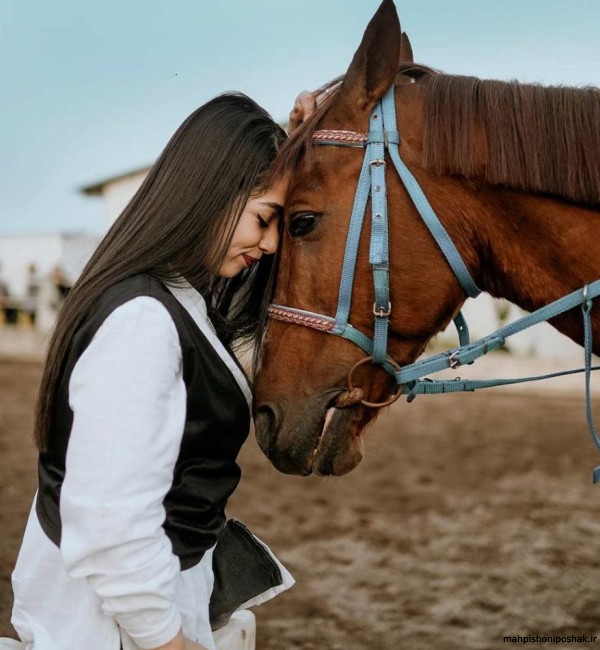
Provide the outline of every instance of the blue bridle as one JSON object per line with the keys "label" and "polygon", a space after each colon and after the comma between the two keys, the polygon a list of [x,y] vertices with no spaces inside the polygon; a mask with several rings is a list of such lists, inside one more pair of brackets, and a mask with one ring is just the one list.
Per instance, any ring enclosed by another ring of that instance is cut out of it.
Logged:
{"label": "blue bridle", "polygon": [[[395,90],[393,85],[371,113],[368,135],[338,131],[317,131],[313,138],[315,144],[366,148],[351,215],[342,269],[337,310],[334,318],[301,309],[273,304],[268,310],[271,318],[309,327],[348,339],[365,351],[372,363],[379,365],[395,378],[400,394],[407,394],[409,402],[418,394],[427,394],[472,391],[482,388],[539,380],[581,372],[586,375],[586,416],[593,440],[600,451],[600,440],[593,423],[591,407],[590,373],[600,368],[591,366],[592,344],[591,308],[593,300],[600,295],[600,279],[539,309],[477,341],[470,342],[467,324],[461,312],[453,319],[459,335],[459,347],[415,362],[401,368],[387,353],[389,318],[392,308],[389,293],[389,250],[385,154],[386,150],[406,190],[428,229],[444,255],[466,296],[474,298],[481,293],[450,237],[433,210],[417,181],[401,159],[399,151],[400,136],[396,126]],[[578,306],[583,310],[585,368],[539,376],[514,379],[465,380],[430,380],[426,375],[470,363],[503,345],[508,337]],[[373,305],[374,323],[372,340],[348,323],[358,248],[369,197],[371,197],[371,231],[369,262],[372,268],[375,300]],[[594,470],[593,481],[600,482],[600,466]],[[379,404],[361,403],[371,406],[384,406],[395,400]]]}

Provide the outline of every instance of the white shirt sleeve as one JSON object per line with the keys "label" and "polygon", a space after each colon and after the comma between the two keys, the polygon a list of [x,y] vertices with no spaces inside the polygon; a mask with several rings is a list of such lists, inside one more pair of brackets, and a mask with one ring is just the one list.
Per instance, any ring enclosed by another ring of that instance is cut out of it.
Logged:
{"label": "white shirt sleeve", "polygon": [[172,485],[174,466],[179,453],[186,412],[186,389],[183,381],[181,349],[175,325],[166,308],[156,298],[137,297],[114,310],[101,326],[75,366],[69,383],[69,403],[74,415],[66,460],[66,472],[60,499],[62,528],[61,551],[68,576],[85,579],[100,599],[103,613],[113,617],[140,648],[154,648],[171,640],[181,628],[181,616],[175,604],[181,566],[162,527],[165,518],[164,497]]}

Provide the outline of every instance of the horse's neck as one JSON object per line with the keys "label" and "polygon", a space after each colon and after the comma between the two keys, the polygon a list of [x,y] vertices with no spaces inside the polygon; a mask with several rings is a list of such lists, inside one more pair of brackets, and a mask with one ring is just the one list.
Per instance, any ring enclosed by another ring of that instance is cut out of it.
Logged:
{"label": "horse's neck", "polygon": [[[482,220],[475,231],[481,233],[481,287],[496,297],[504,297],[530,312],[600,278],[600,212],[551,200],[506,191],[496,193],[493,204],[497,209],[494,217]],[[557,318],[552,322],[558,329],[579,343],[583,341],[581,310],[573,310]],[[595,352],[600,353],[600,299],[596,299],[593,311]]]}

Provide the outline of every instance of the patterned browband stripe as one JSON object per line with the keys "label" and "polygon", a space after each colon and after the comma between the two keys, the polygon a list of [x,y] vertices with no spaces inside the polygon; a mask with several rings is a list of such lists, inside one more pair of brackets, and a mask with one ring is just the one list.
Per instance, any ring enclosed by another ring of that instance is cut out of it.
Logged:
{"label": "patterned browband stripe", "polygon": [[355,147],[365,147],[367,143],[367,134],[350,131],[338,130],[317,130],[312,134],[312,139],[315,144],[329,145],[327,144]]}
{"label": "patterned browband stripe", "polygon": [[334,329],[334,324],[333,320],[328,320],[314,316],[310,316],[293,312],[281,307],[271,305],[268,309],[268,316],[273,319],[293,324],[301,325],[324,332],[330,333]]}

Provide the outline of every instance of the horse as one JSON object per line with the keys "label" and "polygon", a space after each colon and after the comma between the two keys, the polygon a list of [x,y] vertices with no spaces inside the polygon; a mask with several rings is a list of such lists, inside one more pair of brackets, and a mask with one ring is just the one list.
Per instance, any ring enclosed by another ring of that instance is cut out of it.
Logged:
{"label": "horse", "polygon": [[[403,34],[393,1],[384,0],[369,24],[345,76],[326,87],[320,108],[283,144],[277,170],[290,176],[273,303],[331,317],[336,310],[350,216],[363,160],[363,149],[351,146],[316,146],[323,134],[343,132],[350,141],[366,133],[374,108],[393,86],[401,158],[417,180],[477,286],[495,297],[502,297],[531,312],[600,277],[600,89],[592,88],[546,87],[447,75],[414,62],[409,39]],[[394,388],[394,379],[347,339],[319,332],[317,318],[311,327],[299,327],[297,322],[270,319],[265,335],[261,368],[255,383],[255,425],[258,444],[276,469],[289,474],[341,475],[353,470],[363,457],[365,427],[374,421]],[[384,160],[375,162],[385,170],[389,219],[389,338],[387,352],[401,368],[417,360],[430,340],[456,317],[467,296],[397,176],[386,152]],[[357,331],[373,336],[374,289],[368,247],[373,224],[366,219],[359,240],[349,320]],[[550,320],[554,327],[581,345],[585,338],[580,309],[572,309]],[[600,311],[590,311],[594,353],[600,353]],[[348,396],[348,374],[352,368],[352,382],[366,399],[342,403]]]}

